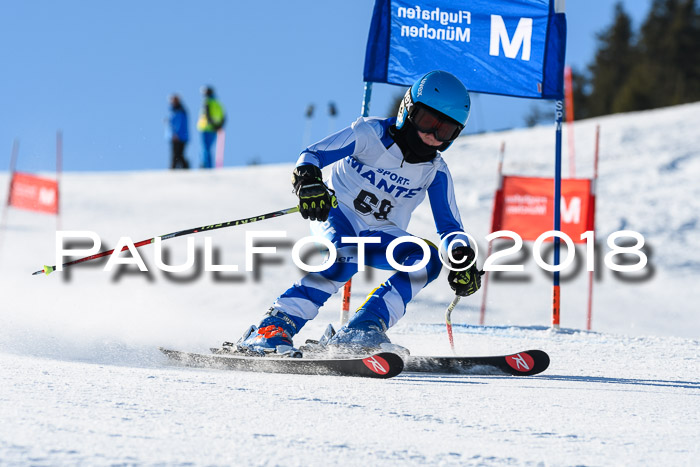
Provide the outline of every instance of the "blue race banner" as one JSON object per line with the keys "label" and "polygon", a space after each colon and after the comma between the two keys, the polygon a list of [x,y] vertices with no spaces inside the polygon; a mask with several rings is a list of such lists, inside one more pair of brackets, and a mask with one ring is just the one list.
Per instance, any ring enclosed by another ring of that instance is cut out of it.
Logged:
{"label": "blue race banner", "polygon": [[554,4],[563,0],[376,0],[366,50],[364,81],[404,85],[410,85],[427,72],[440,69],[451,72],[462,80],[470,91],[520,97],[548,99],[563,99],[563,83],[566,36],[566,22],[564,12],[558,12]]}

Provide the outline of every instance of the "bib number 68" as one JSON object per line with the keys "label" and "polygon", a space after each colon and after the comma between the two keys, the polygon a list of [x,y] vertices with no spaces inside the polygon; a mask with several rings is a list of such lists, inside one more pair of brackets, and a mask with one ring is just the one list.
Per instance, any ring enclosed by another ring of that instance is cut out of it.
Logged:
{"label": "bib number 68", "polygon": [[362,215],[368,215],[372,214],[378,220],[387,220],[387,217],[393,206],[388,200],[384,199],[380,200],[376,195],[366,190],[362,190],[354,201],[354,207],[356,211]]}

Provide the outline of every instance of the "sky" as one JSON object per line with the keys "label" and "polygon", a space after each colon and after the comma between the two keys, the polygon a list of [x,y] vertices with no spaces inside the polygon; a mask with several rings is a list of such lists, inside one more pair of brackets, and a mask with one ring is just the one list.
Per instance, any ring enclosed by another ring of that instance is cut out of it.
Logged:
{"label": "sky", "polygon": [[[170,93],[180,94],[189,113],[191,140],[185,151],[191,164],[198,167],[200,146],[195,124],[201,101],[200,86],[213,85],[227,110],[226,166],[294,162],[303,146],[351,123],[359,116],[362,102],[364,55],[374,0],[352,0],[241,2],[215,1],[190,2],[178,1],[56,2],[46,1],[4,2],[0,8],[4,24],[0,31],[0,171],[8,170],[13,141],[19,140],[18,171],[46,173],[56,170],[56,131],[63,133],[63,171],[108,171],[159,170],[169,167],[170,155],[164,125]],[[593,60],[597,33],[611,25],[615,0],[571,0],[567,1],[567,64],[582,70]],[[472,112],[465,134],[519,127],[537,101],[486,95],[474,95]],[[390,105],[402,88],[375,83],[370,106],[370,115],[391,116],[396,112]],[[651,0],[623,0],[624,7],[637,28],[649,11]],[[329,103],[334,101],[339,113],[334,119],[328,116]],[[304,117],[309,103],[316,107],[312,120]]]}

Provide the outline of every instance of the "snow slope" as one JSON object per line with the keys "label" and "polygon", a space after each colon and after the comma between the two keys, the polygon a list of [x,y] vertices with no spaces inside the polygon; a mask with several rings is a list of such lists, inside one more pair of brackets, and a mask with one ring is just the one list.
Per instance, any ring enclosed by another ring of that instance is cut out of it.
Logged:
{"label": "snow slope", "polygon": [[[308,234],[308,226],[297,214],[190,237],[199,253],[210,236],[220,264],[239,264],[241,273],[202,272],[202,256],[193,271],[169,275],[156,269],[152,245],[139,249],[151,272],[103,272],[104,265],[81,265],[46,277],[29,275],[46,264],[55,264],[54,218],[10,209],[0,251],[0,277],[5,287],[0,315],[0,465],[111,464],[280,464],[291,465],[405,463],[411,464],[544,465],[694,465],[699,454],[700,322],[697,311],[700,254],[695,247],[700,239],[700,103],[648,112],[613,116],[576,123],[577,176],[591,177],[595,125],[601,125],[601,152],[597,226],[602,254],[608,251],[603,241],[612,232],[626,228],[644,234],[651,260],[646,270],[626,277],[614,274],[598,261],[594,297],[593,331],[585,331],[587,274],[580,270],[562,288],[562,332],[549,331],[551,280],[532,261],[530,244],[523,258],[525,273],[490,282],[486,326],[477,326],[481,294],[462,300],[452,315],[459,354],[499,354],[539,347],[550,353],[553,362],[545,374],[532,378],[402,375],[388,382],[348,378],[271,375],[185,369],[168,365],[156,349],[160,345],[200,351],[238,337],[300,273],[291,262],[291,242]],[[97,232],[105,246],[114,247],[122,235],[137,241],[181,229],[242,218],[295,205],[288,182],[292,164],[206,172],[164,172],[65,174],[62,181],[62,230]],[[445,155],[455,178],[458,202],[467,228],[485,246],[496,179],[497,153],[502,140],[506,143],[505,173],[549,177],[553,172],[554,133],[551,126],[460,138]],[[407,316],[389,332],[393,340],[419,354],[449,354],[442,316],[453,295],[442,276],[411,303]],[[245,271],[245,231],[287,231],[287,238],[272,241],[279,248],[251,273]],[[336,322],[341,299],[333,296],[315,321],[303,328],[298,341],[319,336],[327,322]],[[387,275],[381,271],[370,271],[354,280],[353,301],[355,305]],[[430,239],[436,235],[427,202],[416,213],[409,230]],[[185,262],[187,238],[165,241],[169,265]],[[7,190],[7,174],[3,174],[0,190]]]}

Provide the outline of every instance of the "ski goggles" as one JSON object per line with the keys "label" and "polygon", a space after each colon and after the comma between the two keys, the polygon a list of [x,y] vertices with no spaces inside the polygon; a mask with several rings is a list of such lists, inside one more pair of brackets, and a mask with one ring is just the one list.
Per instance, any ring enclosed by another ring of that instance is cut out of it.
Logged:
{"label": "ski goggles", "polygon": [[424,133],[433,134],[438,141],[445,142],[451,142],[457,137],[464,127],[460,124],[448,117],[423,105],[416,104],[408,118],[419,131]]}

